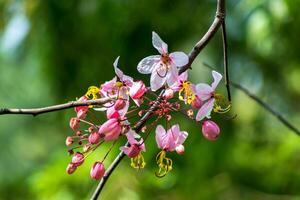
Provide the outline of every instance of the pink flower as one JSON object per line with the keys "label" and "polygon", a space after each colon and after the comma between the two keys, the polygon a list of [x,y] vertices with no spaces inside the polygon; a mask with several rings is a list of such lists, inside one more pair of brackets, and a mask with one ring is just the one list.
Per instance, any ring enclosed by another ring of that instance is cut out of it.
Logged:
{"label": "pink flower", "polygon": [[120,134],[122,129],[120,124],[118,120],[119,119],[113,118],[111,119],[110,119],[103,124],[101,126],[99,130],[99,134],[102,135],[103,133],[104,137],[104,140],[109,141],[114,140],[118,138]]}
{"label": "pink flower", "polygon": [[124,152],[128,157],[133,158],[137,156],[138,156],[141,151],[145,151],[145,147],[143,139],[142,139],[139,141],[138,142],[135,138],[137,134],[132,130],[131,130],[126,134],[127,138],[127,139],[130,145],[128,148],[128,146],[124,146],[119,149]]}
{"label": "pink flower", "polygon": [[206,117],[209,118],[212,110],[214,106],[215,98],[214,99],[215,90],[217,86],[222,78],[222,75],[219,73],[215,71],[212,71],[212,75],[214,80],[210,87],[210,85],[201,83],[196,85],[196,93],[198,97],[199,97],[201,101],[206,101],[201,107],[198,112],[196,118],[197,121],[200,121]]}
{"label": "pink flower", "polygon": [[66,171],[69,175],[70,174],[74,173],[77,168],[73,163],[69,163],[66,169]]}
{"label": "pink flower", "polygon": [[220,133],[220,130],[218,125],[214,122],[210,120],[207,120],[202,123],[202,133],[205,138],[209,140],[213,140],[212,141],[217,139]]}
{"label": "pink flower", "polygon": [[129,87],[132,86],[133,82],[133,78],[129,76],[125,75],[124,74],[118,67],[119,58],[121,57],[117,57],[113,64],[115,72],[118,78],[122,84]]}
{"label": "pink flower", "polygon": [[81,165],[84,161],[84,155],[78,152],[76,153],[75,154],[72,158],[72,159],[71,163],[75,166],[77,167]]}
{"label": "pink flower", "polygon": [[142,81],[135,81],[137,82],[133,82],[133,84],[130,88],[129,94],[132,99],[140,99],[144,94],[147,90],[146,86],[145,85]]}
{"label": "pink flower", "polygon": [[156,141],[159,148],[162,149],[166,151],[173,151],[178,147],[183,144],[186,139],[188,135],[188,133],[184,131],[180,131],[178,123],[177,125],[173,125],[166,133],[166,130],[160,125],[158,125],[156,129]]}
{"label": "pink flower", "polygon": [[196,95],[194,100],[192,101],[191,106],[196,109],[200,109],[203,104],[203,103],[197,95]]}
{"label": "pink flower", "polygon": [[80,127],[80,122],[78,118],[71,118],[69,124],[71,129],[76,130]]}
{"label": "pink flower", "polygon": [[102,162],[97,161],[97,162],[94,163],[91,169],[90,174],[91,178],[96,180],[100,180],[104,175],[105,171],[105,168]]}
{"label": "pink flower", "polygon": [[151,74],[151,81],[150,79],[151,90],[155,91],[159,89],[166,83],[170,86],[176,82],[178,75],[178,71],[177,67],[181,67],[187,64],[189,59],[187,55],[182,52],[178,52],[168,53],[168,45],[154,32],[152,32],[152,44],[158,51],[162,55],[153,55],[145,58],[138,63],[137,69],[140,73],[145,74]]}
{"label": "pink flower", "polygon": [[95,144],[99,143],[100,139],[101,138],[99,133],[98,132],[94,132],[90,134],[88,140],[91,144]]}

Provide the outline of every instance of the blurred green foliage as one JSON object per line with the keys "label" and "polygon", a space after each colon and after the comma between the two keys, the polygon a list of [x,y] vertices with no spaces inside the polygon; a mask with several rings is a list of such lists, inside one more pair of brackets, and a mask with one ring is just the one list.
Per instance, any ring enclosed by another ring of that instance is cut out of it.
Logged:
{"label": "blurred green foliage", "polygon": [[[151,31],[155,29],[169,45],[171,50],[182,50],[188,52],[199,38],[204,34],[214,17],[216,0],[191,0],[181,1],[155,0],[151,1],[125,0],[22,0],[1,0],[0,8],[0,107],[37,107],[66,102],[82,95],[90,85],[97,85],[113,77],[112,62],[119,54],[121,58],[120,66],[122,70],[134,77],[148,81],[149,77],[137,74],[136,65],[140,59],[155,52],[151,44]],[[162,180],[153,176],[156,169],[154,158],[157,152],[153,137],[147,142],[146,169],[142,171],[136,171],[129,167],[129,159],[125,159],[109,180],[103,193],[103,199],[135,200],[142,199],[258,199],[269,200],[300,199],[300,138],[290,131],[245,95],[234,89],[233,94],[233,110],[238,116],[235,120],[229,120],[216,116],[223,133],[217,142],[209,142],[201,137],[200,126],[178,116],[175,120],[190,133],[186,146],[185,156],[170,155],[174,161],[174,170]],[[227,0],[227,18],[229,46],[230,70],[232,79],[248,88],[273,106],[296,125],[300,124],[299,110],[300,90],[299,21],[300,23],[299,1],[291,0]],[[0,116],[0,199],[88,199],[97,183],[89,179],[89,170],[93,161],[101,158],[106,151],[104,147],[92,155],[74,175],[70,176],[65,173],[65,168],[70,159],[67,154],[67,149],[64,145],[65,137],[72,133],[68,126],[68,119],[75,114],[71,110],[38,116],[34,118],[29,116]],[[190,74],[195,82],[211,81],[210,71],[200,64],[204,61],[222,70],[222,53],[221,38],[219,33],[197,59]],[[107,165],[118,152],[117,148],[107,160]]]}

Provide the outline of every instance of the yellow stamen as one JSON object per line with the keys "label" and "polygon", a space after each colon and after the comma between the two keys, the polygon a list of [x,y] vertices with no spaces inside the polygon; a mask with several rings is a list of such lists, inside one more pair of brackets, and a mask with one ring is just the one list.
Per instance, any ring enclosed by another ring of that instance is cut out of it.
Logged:
{"label": "yellow stamen", "polygon": [[135,168],[136,169],[143,169],[145,167],[146,163],[145,163],[143,155],[142,156],[141,151],[136,157],[132,158],[131,159],[131,167]]}
{"label": "yellow stamen", "polygon": [[171,159],[166,157],[166,151],[162,150],[162,151],[158,153],[156,157],[156,161],[158,165],[159,169],[155,174],[157,177],[161,178],[165,176],[168,172],[172,170],[172,165],[173,163]]}
{"label": "yellow stamen", "polygon": [[86,92],[85,96],[93,100],[97,99],[98,95],[100,91],[100,89],[98,87],[94,86],[90,86],[88,89],[87,94]]}
{"label": "yellow stamen", "polygon": [[[186,81],[185,80],[182,84],[182,87],[179,92],[179,100],[185,101],[185,103],[189,104],[193,103],[192,102],[196,97],[194,93],[193,92],[193,91],[190,86],[190,82]],[[184,93],[183,95],[182,97],[182,93]]]}
{"label": "yellow stamen", "polygon": [[123,83],[119,81],[115,83],[115,86],[119,88],[123,86]]}

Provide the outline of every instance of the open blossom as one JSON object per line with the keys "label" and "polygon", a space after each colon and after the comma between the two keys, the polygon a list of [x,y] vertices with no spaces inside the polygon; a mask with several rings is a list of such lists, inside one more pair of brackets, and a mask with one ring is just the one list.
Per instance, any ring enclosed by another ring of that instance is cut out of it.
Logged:
{"label": "open blossom", "polygon": [[199,97],[201,101],[206,101],[201,107],[198,112],[196,118],[197,121],[200,121],[206,117],[209,118],[212,110],[214,106],[215,100],[215,90],[217,86],[222,78],[222,75],[219,73],[215,71],[212,71],[212,75],[214,80],[212,84],[210,85],[202,83],[196,85],[196,93],[198,97]]}
{"label": "open blossom", "polygon": [[218,125],[214,122],[210,120],[207,120],[202,123],[202,132],[204,137],[209,140],[216,140],[218,137],[220,133],[220,129]]}
{"label": "open blossom", "polygon": [[103,124],[102,124],[99,130],[99,134],[102,135],[104,135],[104,139],[105,141],[109,141],[117,139],[121,133],[122,128],[121,127],[120,123],[117,118],[113,118],[108,120]]}
{"label": "open blossom", "polygon": [[91,178],[96,180],[100,180],[103,176],[105,172],[105,168],[103,163],[98,161],[94,163],[91,169],[90,174]]}
{"label": "open blossom", "polygon": [[126,135],[128,141],[130,145],[128,148],[128,146],[124,146],[120,148],[128,157],[133,158],[137,156],[138,156],[141,151],[145,151],[145,147],[143,139],[140,139],[140,141],[137,141],[135,137],[135,135],[138,135],[132,130],[130,130]]}
{"label": "open blossom", "polygon": [[177,125],[173,125],[170,129],[166,131],[161,125],[158,125],[156,129],[156,141],[159,148],[166,151],[172,151],[176,150],[176,148],[183,144],[186,139],[188,135],[189,134],[185,131],[180,131],[178,123]]}
{"label": "open blossom", "polygon": [[178,67],[182,67],[188,63],[188,57],[185,53],[181,52],[175,52],[168,54],[168,45],[154,32],[152,32],[152,42],[153,46],[157,49],[160,55],[155,55],[149,56],[140,61],[137,67],[138,71],[143,74],[151,74],[151,81],[150,79],[151,90],[155,91],[159,89],[166,83],[170,86],[176,82],[178,75]]}

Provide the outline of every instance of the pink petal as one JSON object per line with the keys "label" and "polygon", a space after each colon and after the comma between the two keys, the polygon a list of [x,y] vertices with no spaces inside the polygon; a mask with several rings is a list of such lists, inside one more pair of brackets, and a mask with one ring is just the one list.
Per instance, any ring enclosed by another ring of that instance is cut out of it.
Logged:
{"label": "pink petal", "polygon": [[183,144],[187,137],[188,137],[188,133],[185,131],[181,131],[178,138],[177,139],[176,143],[176,147]]}
{"label": "pink petal", "polygon": [[153,31],[152,34],[152,43],[154,47],[158,50],[160,54],[164,54],[168,53],[168,45],[160,38],[158,34]]}
{"label": "pink petal", "polygon": [[154,56],[149,56],[141,60],[138,64],[137,69],[140,72],[138,73],[144,74],[148,74],[152,73],[153,70],[156,64],[160,61],[160,57],[162,56],[159,55],[152,55]]}
{"label": "pink petal", "polygon": [[211,98],[213,92],[214,92],[212,88],[208,84],[200,83],[201,84],[197,84],[196,87],[196,93],[201,100],[204,101],[209,99],[210,98]]}
{"label": "pink petal", "polygon": [[130,145],[137,144],[138,144],[138,141],[134,138],[136,137],[134,137],[136,133],[132,130],[130,130],[126,135],[127,139],[130,144]]}
{"label": "pink petal", "polygon": [[181,67],[187,64],[189,60],[189,57],[183,52],[174,52],[170,54],[170,58],[175,65],[175,66],[180,67]]}
{"label": "pink petal", "polygon": [[166,135],[166,130],[160,125],[158,125],[156,129],[156,136],[155,136],[157,144],[160,149],[164,149],[164,139]]}
{"label": "pink petal", "polygon": [[120,79],[122,80],[123,79],[123,75],[124,75],[122,71],[118,68],[118,64],[120,56],[118,56],[114,62],[113,64],[115,72],[115,73],[119,78]]}
{"label": "pink petal", "polygon": [[154,91],[158,90],[159,89],[163,86],[166,81],[167,76],[166,72],[167,72],[165,67],[161,67],[159,62],[154,69],[151,75],[150,82],[151,90]]}
{"label": "pink petal", "polygon": [[210,118],[210,115],[213,108],[215,99],[213,98],[211,99],[202,105],[202,106],[199,110],[196,117],[196,121],[200,121],[205,118],[205,117]]}
{"label": "pink petal", "polygon": [[222,75],[219,73],[215,71],[212,71],[212,75],[214,80],[211,86],[213,91],[215,91],[216,88],[222,78]]}
{"label": "pink petal", "polygon": [[178,71],[177,67],[171,65],[167,75],[167,82],[168,86],[171,86],[175,84],[178,80]]}

